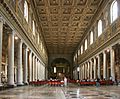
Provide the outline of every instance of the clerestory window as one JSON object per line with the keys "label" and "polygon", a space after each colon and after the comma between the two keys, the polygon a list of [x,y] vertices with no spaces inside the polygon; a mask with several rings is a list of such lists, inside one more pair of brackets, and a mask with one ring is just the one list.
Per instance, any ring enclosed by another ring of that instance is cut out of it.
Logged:
{"label": "clerestory window", "polygon": [[118,5],[116,0],[114,0],[111,5],[110,11],[111,15],[110,14],[111,19],[111,23],[115,21],[118,17]]}
{"label": "clerestory window", "polygon": [[28,23],[28,4],[26,0],[25,0],[24,5],[24,17]]}
{"label": "clerestory window", "polygon": [[98,23],[98,38],[102,33],[102,20],[99,20]]}

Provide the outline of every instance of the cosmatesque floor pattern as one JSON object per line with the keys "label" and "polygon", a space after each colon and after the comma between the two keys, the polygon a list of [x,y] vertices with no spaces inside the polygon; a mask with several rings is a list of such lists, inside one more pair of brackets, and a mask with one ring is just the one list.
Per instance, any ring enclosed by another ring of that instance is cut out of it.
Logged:
{"label": "cosmatesque floor pattern", "polygon": [[97,88],[94,86],[86,86],[86,87],[84,86],[70,85],[66,87],[58,87],[42,86],[29,86],[19,87],[13,88],[8,90],[0,91],[0,99],[120,99],[120,86],[101,86]]}

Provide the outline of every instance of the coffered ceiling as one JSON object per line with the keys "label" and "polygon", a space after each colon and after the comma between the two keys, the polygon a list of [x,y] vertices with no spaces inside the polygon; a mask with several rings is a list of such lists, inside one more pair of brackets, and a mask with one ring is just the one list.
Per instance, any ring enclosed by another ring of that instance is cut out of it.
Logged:
{"label": "coffered ceiling", "polygon": [[48,51],[48,53],[53,54],[72,54],[75,50],[81,39],[82,39],[83,35],[87,29],[91,22],[91,20],[96,12],[102,0],[34,0],[35,8],[37,13],[38,19],[39,17],[39,22],[42,28],[43,35],[45,40]]}

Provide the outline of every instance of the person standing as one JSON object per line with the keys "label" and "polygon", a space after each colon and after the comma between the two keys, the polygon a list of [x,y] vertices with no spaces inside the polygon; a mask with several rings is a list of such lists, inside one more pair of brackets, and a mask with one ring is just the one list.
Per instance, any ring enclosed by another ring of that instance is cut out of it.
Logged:
{"label": "person standing", "polygon": [[64,77],[64,85],[66,88],[67,84],[67,79],[68,78]]}
{"label": "person standing", "polygon": [[97,77],[96,83],[96,87],[99,87],[100,85],[100,81],[99,83],[100,79],[98,78]]}

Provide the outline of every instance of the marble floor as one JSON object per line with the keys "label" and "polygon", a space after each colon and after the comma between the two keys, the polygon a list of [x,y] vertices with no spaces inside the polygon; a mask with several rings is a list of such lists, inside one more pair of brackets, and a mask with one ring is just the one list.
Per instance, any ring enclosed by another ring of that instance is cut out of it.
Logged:
{"label": "marble floor", "polygon": [[97,88],[94,86],[85,86],[87,87],[83,86],[82,87],[80,86],[74,85],[70,85],[66,87],[57,87],[43,86],[39,86],[33,87],[35,86],[29,86],[19,87],[13,88],[8,90],[0,91],[0,99],[120,99],[120,86],[101,86]]}

